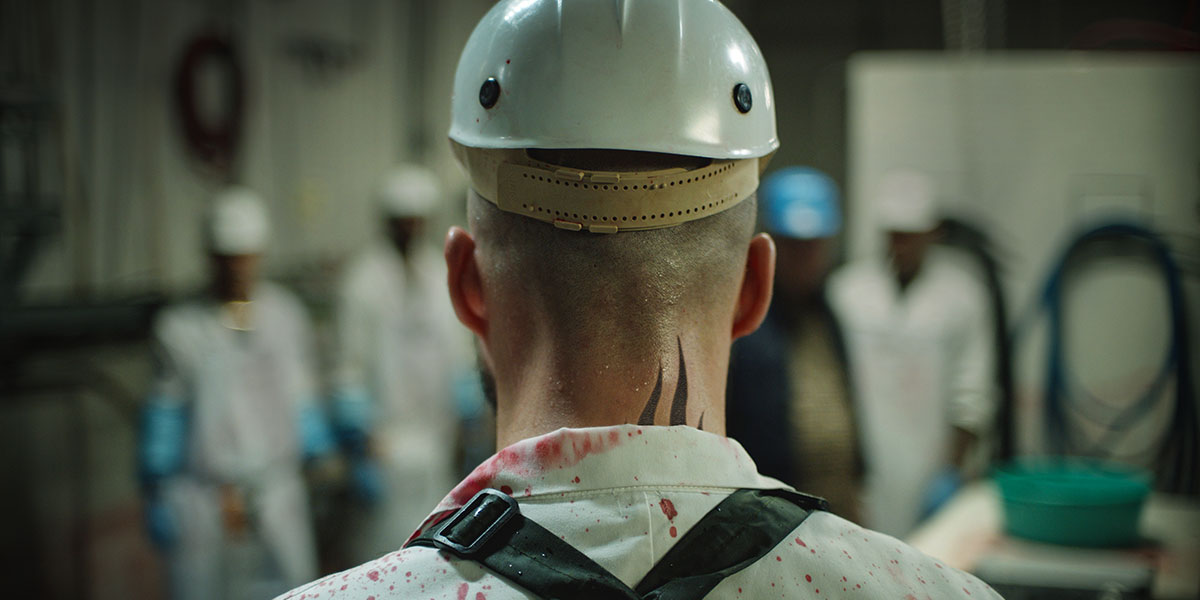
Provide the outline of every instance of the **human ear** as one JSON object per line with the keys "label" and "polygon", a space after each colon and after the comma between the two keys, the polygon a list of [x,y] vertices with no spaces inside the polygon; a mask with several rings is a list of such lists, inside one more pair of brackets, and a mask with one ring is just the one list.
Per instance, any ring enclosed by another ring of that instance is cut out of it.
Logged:
{"label": "human ear", "polygon": [[448,285],[450,299],[458,320],[482,340],[487,340],[488,320],[481,275],[475,255],[476,243],[472,236],[460,227],[452,226],[447,233],[444,248],[444,255],[448,270]]}
{"label": "human ear", "polygon": [[776,248],[773,240],[765,233],[760,233],[750,241],[742,281],[737,298],[737,303],[732,326],[732,338],[736,339],[749,334],[756,330],[765,318],[771,302],[775,272]]}

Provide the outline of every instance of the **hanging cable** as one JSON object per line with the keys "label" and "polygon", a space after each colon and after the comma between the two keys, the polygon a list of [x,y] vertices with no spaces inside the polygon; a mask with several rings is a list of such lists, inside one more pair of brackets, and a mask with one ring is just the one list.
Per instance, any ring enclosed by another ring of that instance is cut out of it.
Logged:
{"label": "hanging cable", "polygon": [[[1047,278],[1033,310],[1012,337],[1019,339],[1039,312],[1045,312],[1048,323],[1048,345],[1044,399],[1047,434],[1054,452],[1061,453],[1103,454],[1151,414],[1174,378],[1175,392],[1170,416],[1157,451],[1158,487],[1164,491],[1194,495],[1199,493],[1196,407],[1192,377],[1186,306],[1180,270],[1170,248],[1156,232],[1139,223],[1113,222],[1082,231],[1066,247]],[[1114,243],[1137,248],[1146,253],[1160,271],[1168,295],[1170,318],[1170,337],[1165,359],[1145,393],[1125,406],[1107,406],[1099,399],[1088,393],[1072,393],[1070,373],[1066,363],[1064,336],[1064,293],[1068,274],[1098,256],[1112,256],[1111,252],[1100,254],[1094,251]],[[1068,420],[1069,415],[1079,416],[1098,426],[1103,432],[1098,441],[1079,448]]]}

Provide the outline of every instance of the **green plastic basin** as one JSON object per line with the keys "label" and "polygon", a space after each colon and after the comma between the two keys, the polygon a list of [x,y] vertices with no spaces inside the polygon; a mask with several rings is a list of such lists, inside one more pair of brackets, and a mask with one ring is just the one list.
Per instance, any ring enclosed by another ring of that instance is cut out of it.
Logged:
{"label": "green plastic basin", "polygon": [[1038,541],[1075,546],[1106,547],[1135,545],[1139,542],[1138,521],[1150,488],[1150,477],[1146,472],[1121,465],[1081,459],[1050,458],[1017,460],[996,470],[995,479],[1001,492],[1006,529],[1012,535]]}

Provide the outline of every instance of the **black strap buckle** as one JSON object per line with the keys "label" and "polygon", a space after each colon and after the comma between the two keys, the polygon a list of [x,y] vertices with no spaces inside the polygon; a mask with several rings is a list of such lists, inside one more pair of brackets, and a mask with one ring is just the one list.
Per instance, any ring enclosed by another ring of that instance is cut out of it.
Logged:
{"label": "black strap buckle", "polygon": [[507,523],[520,514],[517,503],[512,497],[497,490],[488,488],[481,490],[443,524],[432,537],[432,541],[439,549],[451,552],[463,558],[469,558],[485,546],[487,542],[503,529]]}

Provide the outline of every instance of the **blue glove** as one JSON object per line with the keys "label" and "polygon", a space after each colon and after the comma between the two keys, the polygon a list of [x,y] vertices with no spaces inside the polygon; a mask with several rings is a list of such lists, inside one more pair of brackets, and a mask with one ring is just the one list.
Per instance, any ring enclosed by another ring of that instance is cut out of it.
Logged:
{"label": "blue glove", "polygon": [[353,495],[362,503],[368,505],[376,505],[384,495],[384,475],[375,461],[365,458],[355,460],[351,468],[351,483]]}
{"label": "blue glove", "polygon": [[157,498],[151,498],[146,501],[144,512],[144,516],[149,537],[158,549],[165,552],[172,550],[178,538],[178,528],[174,513],[165,502]]}
{"label": "blue glove", "polygon": [[947,467],[935,477],[927,488],[921,506],[920,519],[925,519],[934,513],[950,500],[962,485],[962,478],[954,467]]}
{"label": "blue glove", "polygon": [[359,457],[366,454],[368,434],[372,419],[373,406],[367,391],[359,386],[340,386],[333,395],[331,405],[333,426],[339,442],[344,450],[352,457]]}
{"label": "blue glove", "polygon": [[321,409],[315,403],[303,407],[298,416],[298,427],[301,438],[302,451],[305,459],[310,459],[326,455],[335,448],[334,439],[328,423]]}
{"label": "blue glove", "polygon": [[150,398],[142,410],[141,431],[139,438],[138,453],[139,472],[144,486],[153,486],[159,481],[177,473],[182,469],[185,459],[188,424],[188,414],[184,404],[161,396]]}

